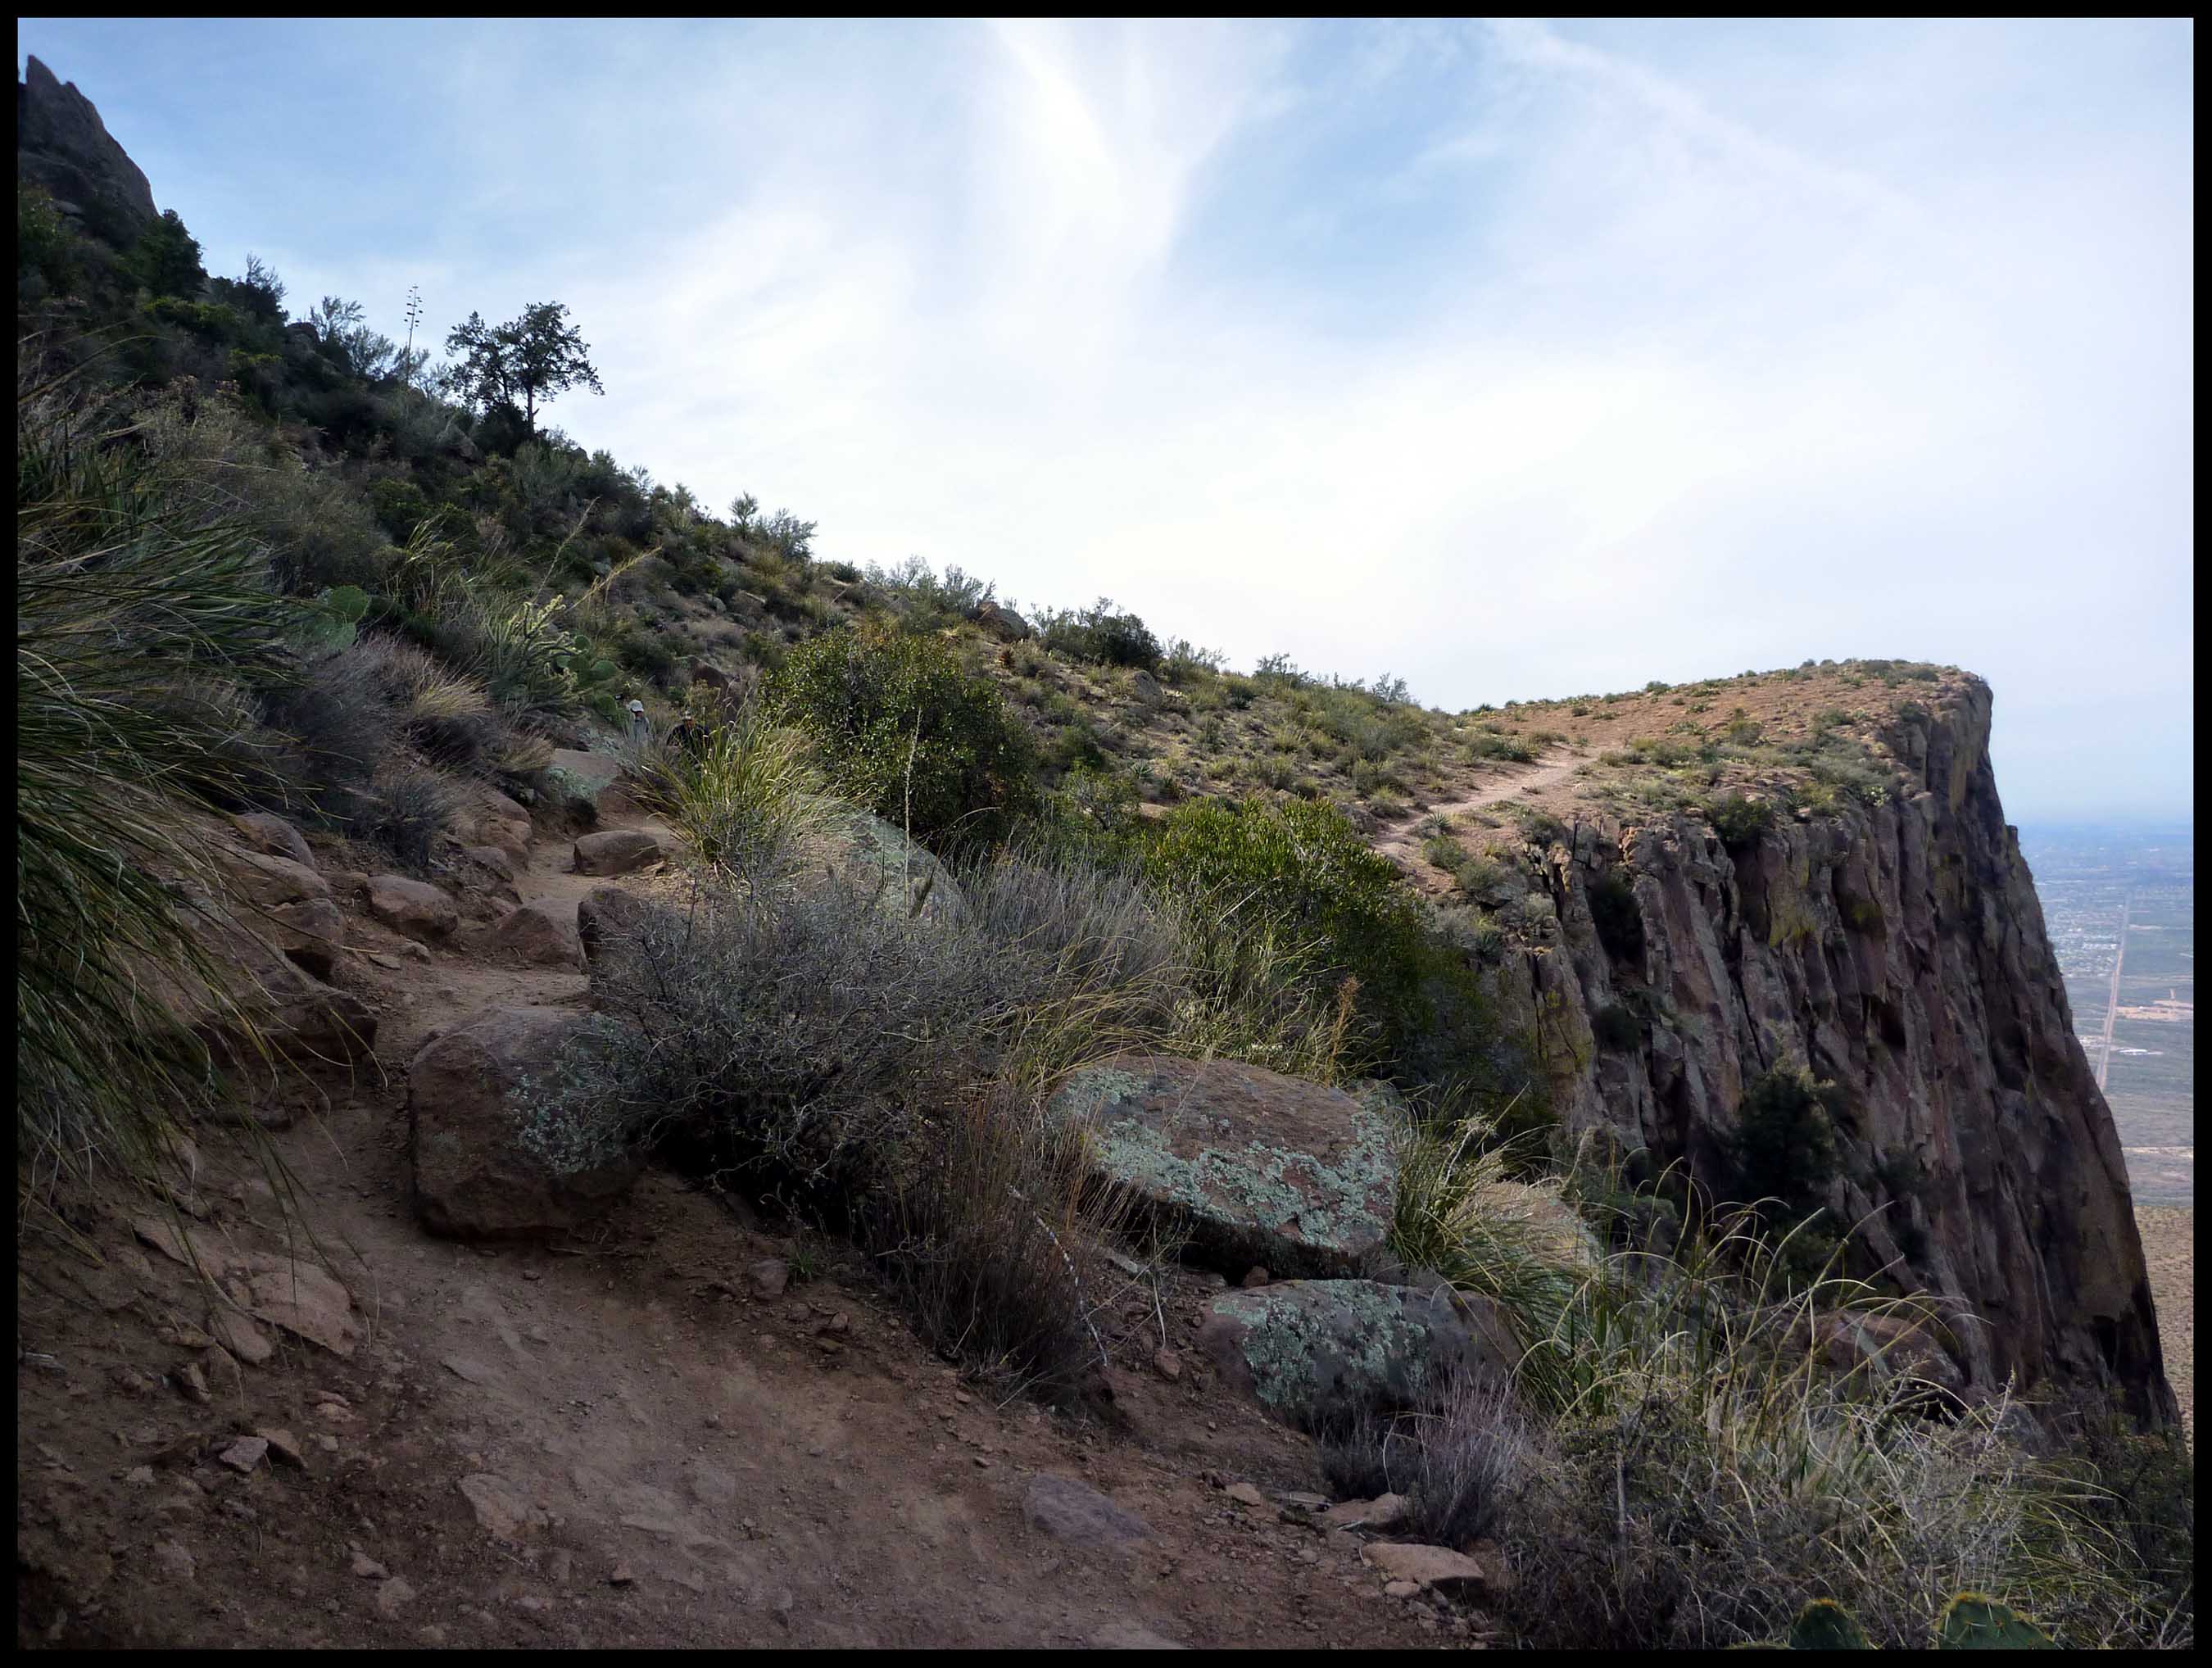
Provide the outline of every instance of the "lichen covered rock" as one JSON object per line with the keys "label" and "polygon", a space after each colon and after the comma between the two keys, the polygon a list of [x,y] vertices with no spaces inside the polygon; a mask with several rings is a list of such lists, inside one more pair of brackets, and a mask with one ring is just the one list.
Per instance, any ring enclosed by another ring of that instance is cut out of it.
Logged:
{"label": "lichen covered rock", "polygon": [[1197,1342],[1228,1386],[1250,1397],[1277,1418],[1311,1431],[1339,1428],[1363,1415],[1413,1407],[1449,1379],[1460,1376],[1504,1378],[1516,1354],[1509,1331],[1487,1302],[1439,1285],[1426,1291],[1357,1279],[1280,1281],[1257,1289],[1227,1293],[1212,1300]]}
{"label": "lichen covered rock", "polygon": [[877,892],[887,913],[937,922],[957,922],[965,912],[965,901],[947,870],[937,857],[888,822],[864,812],[836,817],[811,843],[813,855],[830,873],[855,886]]}
{"label": "lichen covered rock", "polygon": [[1146,1210],[1188,1239],[1186,1255],[1234,1277],[1256,1263],[1279,1275],[1359,1274],[1382,1255],[1393,1208],[1397,1171],[1395,1118],[1378,1093],[1360,1097],[1233,1062],[1134,1057],[1076,1073],[1050,1104],[1054,1118],[1091,1123],[1091,1162],[1101,1180],[1127,1189]]}
{"label": "lichen covered rock", "polygon": [[531,1238],[571,1229],[609,1207],[635,1180],[635,1166],[627,1161],[574,1174],[556,1175],[526,1144],[520,1123],[522,1081],[555,1058],[571,1031],[587,1022],[585,1015],[561,1009],[496,1007],[482,1010],[423,1049],[410,1068],[409,1105],[415,1209],[426,1228],[435,1233],[466,1238]]}

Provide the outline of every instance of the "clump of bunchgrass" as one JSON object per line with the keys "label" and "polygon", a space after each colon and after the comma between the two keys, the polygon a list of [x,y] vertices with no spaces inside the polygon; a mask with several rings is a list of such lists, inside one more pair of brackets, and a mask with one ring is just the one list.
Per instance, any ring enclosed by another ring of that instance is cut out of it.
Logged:
{"label": "clump of bunchgrass", "polygon": [[708,873],[754,883],[779,873],[803,837],[824,826],[833,810],[804,736],[769,719],[758,707],[747,704],[720,722],[699,727],[697,742],[687,747],[664,736],[631,746],[628,757],[637,795],[647,807],[666,819],[697,864]]}
{"label": "clump of bunchgrass", "polygon": [[18,1191],[31,1193],[110,1163],[149,1175],[180,1118],[212,1093],[213,1065],[187,1017],[215,1011],[241,1020],[228,989],[234,976],[198,937],[181,904],[188,889],[221,895],[221,873],[193,828],[194,807],[243,802],[271,786],[263,748],[234,692],[287,676],[300,611],[272,593],[264,552],[231,521],[167,502],[156,490],[131,430],[89,408],[69,384],[18,380],[17,624]]}

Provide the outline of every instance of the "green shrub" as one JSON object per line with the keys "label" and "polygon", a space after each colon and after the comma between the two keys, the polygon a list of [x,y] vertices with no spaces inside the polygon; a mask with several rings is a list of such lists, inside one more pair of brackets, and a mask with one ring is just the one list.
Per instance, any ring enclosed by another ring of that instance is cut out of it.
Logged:
{"label": "green shrub", "polygon": [[1734,1166],[1733,1183],[1745,1203],[1771,1197],[1794,1216],[1818,1208],[1837,1172],[1835,1121],[1846,1107],[1844,1092],[1834,1083],[1819,1081],[1805,1068],[1777,1067],[1748,1085],[1739,1109],[1730,1154]]}
{"label": "green shrub", "polygon": [[1739,848],[1750,843],[1773,824],[1774,810],[1771,802],[1735,791],[1716,797],[1703,807],[1704,814],[1726,847]]}
{"label": "green shrub", "polygon": [[1609,957],[1615,961],[1641,964],[1645,941],[1643,916],[1631,878],[1624,870],[1613,869],[1588,887],[1588,900],[1597,936]]}
{"label": "green shrub", "polygon": [[1069,611],[1041,610],[1038,621],[1045,646],[1054,653],[1105,665],[1158,670],[1164,654],[1158,640],[1136,614],[1115,612],[1111,600],[1102,598],[1088,608]]}
{"label": "green shrub", "polygon": [[1223,910],[1273,911],[1293,936],[1311,941],[1317,966],[1332,980],[1353,979],[1354,1007],[1380,1062],[1410,1081],[1437,1081],[1460,1072],[1496,1069],[1497,1038],[1478,980],[1464,959],[1427,929],[1415,898],[1389,861],[1373,851],[1337,808],[1323,801],[1248,801],[1182,804],[1161,820],[1145,858],[1148,876],[1171,895],[1215,900]]}
{"label": "green shrub", "polygon": [[855,801],[932,847],[1000,843],[1035,798],[1035,762],[1026,733],[992,683],[963,673],[946,643],[870,622],[830,630],[796,648],[766,687],[770,709],[811,735],[836,783]]}
{"label": "green shrub", "polygon": [[1632,1010],[1620,1004],[1606,1004],[1596,1009],[1590,1018],[1591,1030],[1599,1047],[1611,1052],[1624,1052],[1634,1049],[1642,1040],[1642,1025]]}

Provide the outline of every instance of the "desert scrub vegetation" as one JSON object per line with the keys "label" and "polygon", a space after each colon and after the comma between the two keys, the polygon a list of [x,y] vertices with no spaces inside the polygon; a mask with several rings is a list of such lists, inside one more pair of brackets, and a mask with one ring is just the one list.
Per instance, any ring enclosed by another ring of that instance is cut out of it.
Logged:
{"label": "desert scrub vegetation", "polygon": [[824,827],[833,810],[805,736],[771,720],[757,703],[745,703],[726,718],[693,722],[696,739],[686,744],[662,736],[633,750],[629,769],[635,792],[643,804],[661,814],[681,839],[696,867],[708,876],[750,886],[776,878],[799,841]]}
{"label": "desert scrub vegetation", "polygon": [[832,782],[853,801],[933,847],[989,846],[1003,840],[1033,796],[1035,764],[1028,736],[992,684],[965,673],[945,644],[872,622],[828,631],[795,649],[765,688],[770,711],[812,736]]}
{"label": "desert scrub vegetation", "polygon": [[[2033,1614],[2075,1647],[2187,1643],[2194,1632],[2186,1559],[2186,1449],[2108,1425],[2105,1443],[2043,1440],[2007,1397],[1966,1407],[1917,1379],[1907,1363],[1864,1358],[1843,1369],[1825,1361],[1817,1342],[1830,1317],[1875,1315],[1930,1330],[1942,1318],[1926,1298],[1887,1294],[1827,1265],[1811,1281],[1795,1273],[1790,1245],[1752,1208],[1714,1205],[1689,1186],[1668,1189],[1666,1212],[1645,1211],[1668,1178],[1623,1192],[1619,1174],[1512,1187],[1501,1148],[1478,1132],[1431,1126],[1403,1168],[1393,1250],[1495,1302],[1522,1345],[1512,1404],[1472,1421],[1453,1415],[1454,1386],[1441,1405],[1339,1441],[1331,1465],[1412,1488],[1424,1520],[1466,1499],[1515,1569],[1499,1616],[1522,1643],[1540,1648],[1708,1648],[1778,1639],[1810,1601],[1841,1602],[1877,1645],[1902,1649],[1927,1644],[1930,1620],[1960,1589],[1984,1589]],[[1620,1199],[1593,1238],[1563,1206],[1562,1186],[1589,1199]],[[1663,1241],[1639,1226],[1665,1218]]]}
{"label": "desert scrub vegetation", "polygon": [[526,1140],[556,1172],[590,1168],[635,1147],[656,1147],[720,1184],[733,1177],[839,1220],[908,1295],[925,1336],[969,1364],[1047,1391],[1066,1388],[1097,1355],[1090,1323],[1112,1279],[1094,1247],[1121,1208],[1113,1199],[1079,1195],[1074,1148],[1041,1117],[1048,1091],[1073,1067],[1130,1049],[1235,1057],[1332,1079],[1346,1019],[1304,981],[1296,953],[1266,919],[1200,919],[1154,894],[1130,872],[1005,850],[956,870],[959,908],[917,915],[887,888],[763,868],[744,886],[703,884],[685,911],[657,910],[593,965],[598,1015],[526,1090]]}
{"label": "desert scrub vegetation", "polygon": [[213,1087],[209,1054],[186,1025],[187,1014],[235,1014],[219,967],[179,907],[183,886],[221,896],[219,874],[194,831],[194,813],[246,802],[273,784],[252,716],[253,698],[289,676],[303,612],[272,590],[262,551],[236,523],[161,496],[141,438],[125,414],[89,397],[79,377],[41,374],[34,344],[19,344],[17,552],[18,1193],[110,1163],[148,1174],[179,1119],[205,1102]]}

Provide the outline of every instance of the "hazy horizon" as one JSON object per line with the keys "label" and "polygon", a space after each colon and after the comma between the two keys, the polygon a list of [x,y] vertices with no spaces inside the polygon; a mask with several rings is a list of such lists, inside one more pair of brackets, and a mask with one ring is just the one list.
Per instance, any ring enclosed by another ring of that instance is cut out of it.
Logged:
{"label": "hazy horizon", "polygon": [[357,298],[395,338],[408,285],[422,285],[434,344],[460,318],[567,301],[609,390],[560,400],[551,422],[720,508],[742,490],[819,523],[818,553],[863,563],[920,555],[986,576],[1024,606],[1106,595],[1246,665],[1272,651],[1344,677],[1399,673],[1424,703],[1456,709],[1862,655],[1956,663],[1992,684],[1997,781],[2015,822],[2185,818],[2193,805],[2193,23],[546,23],[23,20],[18,46],[83,91],[220,274],[270,260],[301,314],[323,294]]}

